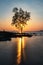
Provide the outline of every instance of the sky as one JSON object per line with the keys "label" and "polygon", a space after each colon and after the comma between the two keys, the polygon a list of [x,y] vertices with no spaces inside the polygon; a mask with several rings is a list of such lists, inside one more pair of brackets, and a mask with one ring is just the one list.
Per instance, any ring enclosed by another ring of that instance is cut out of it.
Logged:
{"label": "sky", "polygon": [[19,29],[18,29],[14,26],[11,25],[12,21],[12,18],[14,14],[12,11],[14,7],[21,8],[25,11],[31,12],[30,13],[30,17],[31,15],[29,22],[28,20],[27,24],[23,29],[23,31],[32,31],[43,30],[43,0],[0,0],[0,30],[14,31],[15,30],[19,31]]}

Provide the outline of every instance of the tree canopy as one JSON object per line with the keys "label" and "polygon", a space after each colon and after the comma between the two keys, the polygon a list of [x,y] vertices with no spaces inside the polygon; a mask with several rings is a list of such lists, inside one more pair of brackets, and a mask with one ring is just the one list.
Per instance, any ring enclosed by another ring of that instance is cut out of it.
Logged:
{"label": "tree canopy", "polygon": [[13,8],[14,15],[12,20],[12,24],[16,26],[16,27],[21,29],[22,28],[27,24],[27,20],[28,22],[30,18],[30,12],[24,11],[21,7],[19,10],[16,6],[15,8]]}

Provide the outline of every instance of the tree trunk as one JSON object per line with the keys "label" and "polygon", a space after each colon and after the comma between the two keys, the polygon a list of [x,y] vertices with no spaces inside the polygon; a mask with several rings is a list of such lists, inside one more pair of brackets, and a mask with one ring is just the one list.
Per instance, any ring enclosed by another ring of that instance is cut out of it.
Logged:
{"label": "tree trunk", "polygon": [[23,29],[24,28],[21,28],[21,34]]}

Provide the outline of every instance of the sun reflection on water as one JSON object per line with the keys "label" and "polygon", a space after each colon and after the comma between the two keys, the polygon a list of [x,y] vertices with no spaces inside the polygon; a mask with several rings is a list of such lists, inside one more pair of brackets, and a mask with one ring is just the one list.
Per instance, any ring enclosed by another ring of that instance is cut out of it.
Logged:
{"label": "sun reflection on water", "polygon": [[18,44],[17,55],[17,64],[20,64],[21,60],[21,39],[22,38],[18,39]]}
{"label": "sun reflection on water", "polygon": [[[19,65],[21,63],[22,59],[21,60],[22,56],[24,57],[24,46],[25,48],[24,42],[24,38],[23,37],[18,39],[18,44],[17,55],[17,65]],[[24,59],[25,58],[23,58],[23,59]]]}

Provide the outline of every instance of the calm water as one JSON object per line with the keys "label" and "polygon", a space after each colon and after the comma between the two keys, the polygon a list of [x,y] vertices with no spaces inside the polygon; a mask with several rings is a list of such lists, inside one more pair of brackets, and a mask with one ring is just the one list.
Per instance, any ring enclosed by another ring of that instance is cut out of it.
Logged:
{"label": "calm water", "polygon": [[43,65],[43,36],[34,36],[30,38],[21,38],[23,39],[19,38],[14,38],[10,41],[6,41],[0,42],[0,65]]}

